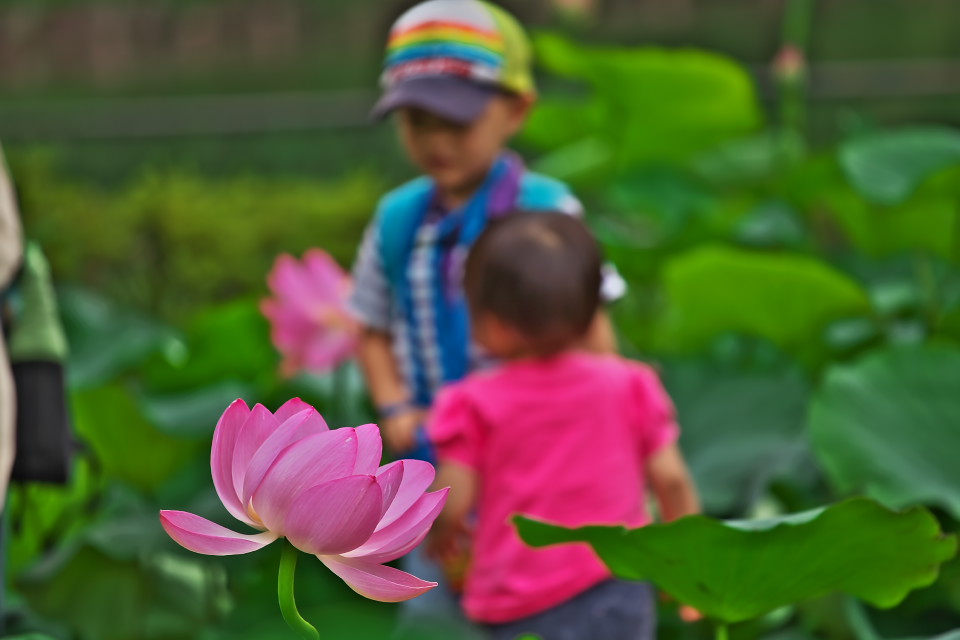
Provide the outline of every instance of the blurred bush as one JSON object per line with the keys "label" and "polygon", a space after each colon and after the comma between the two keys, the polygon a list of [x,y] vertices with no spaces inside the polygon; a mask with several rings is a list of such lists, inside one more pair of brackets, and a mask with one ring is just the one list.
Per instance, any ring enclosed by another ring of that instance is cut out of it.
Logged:
{"label": "blurred bush", "polygon": [[148,170],[118,189],[102,189],[88,183],[73,182],[58,173],[51,155],[40,152],[20,156],[15,167],[26,227],[48,252],[57,279],[78,282],[165,319],[183,321],[204,306],[236,297],[265,291],[264,277],[277,253],[286,252],[298,255],[311,246],[324,246],[341,264],[350,265],[363,229],[385,187],[381,179],[367,172],[357,172],[338,181],[311,181],[297,178],[245,176],[214,179],[180,169]]}

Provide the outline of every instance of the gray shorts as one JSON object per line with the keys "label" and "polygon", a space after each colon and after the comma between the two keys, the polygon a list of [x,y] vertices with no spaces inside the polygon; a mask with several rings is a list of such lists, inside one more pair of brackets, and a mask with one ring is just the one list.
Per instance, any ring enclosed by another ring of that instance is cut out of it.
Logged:
{"label": "gray shorts", "polygon": [[613,579],[601,583],[561,604],[541,613],[513,622],[487,626],[492,640],[514,640],[527,634],[534,634],[543,640],[651,640],[655,639],[656,611],[653,589],[648,583],[629,582]]}

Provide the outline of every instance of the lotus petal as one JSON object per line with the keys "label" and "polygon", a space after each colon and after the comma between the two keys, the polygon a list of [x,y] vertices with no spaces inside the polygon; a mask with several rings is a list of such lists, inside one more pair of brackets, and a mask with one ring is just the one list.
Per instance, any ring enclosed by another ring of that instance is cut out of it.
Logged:
{"label": "lotus petal", "polygon": [[[242,495],[245,475],[250,461],[255,453],[269,437],[276,432],[280,424],[273,414],[261,404],[256,404],[237,432],[232,462],[232,483],[240,504],[246,503]],[[301,419],[306,418],[305,414]]]}
{"label": "lotus petal", "polygon": [[281,424],[295,415],[304,411],[310,411],[316,414],[319,419],[323,423],[322,430],[328,430],[328,427],[316,409],[299,398],[292,398],[283,404],[274,414],[278,421]]}
{"label": "lotus petal", "polygon": [[383,495],[383,500],[381,512],[381,520],[392,503],[400,487],[402,481],[404,469],[404,460],[399,460],[379,468],[376,474],[377,480]]}
{"label": "lotus petal", "polygon": [[251,413],[243,399],[236,399],[221,416],[215,429],[211,449],[211,471],[216,492],[229,513],[239,520],[251,526],[255,526],[253,520],[249,518],[235,487],[233,476],[233,461],[238,435],[244,423]]}
{"label": "lotus petal", "polygon": [[303,491],[291,505],[284,526],[284,533],[293,545],[308,553],[329,555],[342,553],[355,548],[371,536],[380,517],[382,494],[375,477],[365,475],[340,478]]}
{"label": "lotus petal", "polygon": [[358,441],[357,458],[353,472],[356,475],[376,475],[382,456],[382,442],[379,429],[376,424],[365,424],[355,428]]}
{"label": "lotus petal", "polygon": [[434,467],[428,462],[417,460],[408,459],[403,461],[403,478],[395,496],[379,524],[377,530],[382,529],[394,522],[408,510],[423,494],[432,483],[435,477]]}
{"label": "lotus petal", "polygon": [[192,513],[180,511],[161,510],[160,515],[161,523],[166,532],[183,547],[198,553],[221,556],[243,554],[258,550],[273,541],[278,537],[275,533],[268,531],[258,534],[248,535],[237,533]]}
{"label": "lotus petal", "polygon": [[[357,438],[354,428],[343,428],[312,435],[293,443],[277,457],[263,474],[263,480],[250,499],[250,504],[266,527],[274,531],[282,531],[290,507],[303,491],[332,480],[351,475],[356,462],[357,448]],[[251,468],[251,473],[259,474],[260,470]]]}
{"label": "lotus petal", "polygon": [[327,253],[317,249],[306,251],[302,261],[285,254],[278,257],[267,281],[274,297],[261,303],[261,312],[271,321],[271,338],[283,357],[281,372],[289,376],[304,368],[319,372],[328,371],[353,355],[356,347],[357,325],[346,308],[351,288],[349,277]]}
{"label": "lotus petal", "polygon": [[437,586],[437,582],[427,582],[412,575],[391,567],[356,559],[345,558],[341,556],[317,556],[332,571],[341,578],[354,591],[370,599],[385,602],[400,602],[416,597]]}
{"label": "lotus petal", "polygon": [[263,443],[252,457],[244,470],[243,483],[239,496],[244,505],[248,505],[251,497],[260,485],[267,471],[285,449],[294,443],[313,435],[331,432],[325,422],[312,406],[308,411],[296,414],[281,424]]}
{"label": "lotus petal", "polygon": [[446,500],[449,488],[423,495],[415,504],[393,523],[377,531],[361,546],[343,554],[346,558],[362,558],[370,562],[382,563],[391,561],[411,551],[423,541],[441,510]]}

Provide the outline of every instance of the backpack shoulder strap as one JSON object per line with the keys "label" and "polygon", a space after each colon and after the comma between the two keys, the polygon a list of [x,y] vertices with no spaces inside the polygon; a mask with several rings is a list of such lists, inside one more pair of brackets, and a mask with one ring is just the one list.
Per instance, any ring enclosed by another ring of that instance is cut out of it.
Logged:
{"label": "backpack shoulder strap", "polygon": [[522,176],[516,207],[521,210],[528,211],[557,211],[572,214],[579,214],[581,210],[581,205],[566,184],[556,179],[537,173],[528,171]]}
{"label": "backpack shoulder strap", "polygon": [[404,184],[385,195],[377,206],[376,221],[378,233],[380,257],[388,280],[395,291],[402,285],[405,266],[411,250],[418,225],[425,210],[426,202],[432,190],[432,180],[423,176]]}

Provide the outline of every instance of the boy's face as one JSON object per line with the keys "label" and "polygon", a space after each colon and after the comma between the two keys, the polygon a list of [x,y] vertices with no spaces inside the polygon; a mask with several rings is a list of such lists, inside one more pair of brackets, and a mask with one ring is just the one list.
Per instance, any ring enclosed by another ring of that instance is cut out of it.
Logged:
{"label": "boy's face", "polygon": [[397,112],[401,141],[412,161],[426,174],[433,178],[442,194],[456,199],[468,196],[479,186],[508,141],[521,127],[532,103],[530,99],[516,96],[498,95],[491,99],[487,107],[475,121],[465,125],[450,121],[418,108],[401,108]]}

